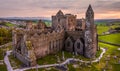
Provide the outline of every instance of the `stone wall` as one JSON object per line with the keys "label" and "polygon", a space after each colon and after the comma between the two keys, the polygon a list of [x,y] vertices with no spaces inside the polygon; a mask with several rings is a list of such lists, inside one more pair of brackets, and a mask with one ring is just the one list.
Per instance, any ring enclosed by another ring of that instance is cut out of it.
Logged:
{"label": "stone wall", "polygon": [[28,39],[32,42],[36,57],[39,58],[43,57],[49,54],[55,53],[61,50],[63,46],[64,34],[64,32],[51,32],[53,33],[49,33],[45,34],[43,33],[39,35],[40,34],[36,34],[31,37],[31,39]]}
{"label": "stone wall", "polygon": [[15,51],[14,52],[14,57],[18,58],[22,63],[28,66],[32,66],[29,64],[31,64],[28,58],[22,55]]}
{"label": "stone wall", "polygon": [[77,23],[76,15],[69,14],[65,14],[65,16],[61,10],[59,11],[58,12],[55,16],[52,16],[52,28],[55,29],[56,29],[59,24],[64,30],[74,31]]}
{"label": "stone wall", "polygon": [[67,31],[65,35],[65,45],[64,49],[67,51],[77,53],[75,54],[79,54],[83,55],[84,53],[84,38],[83,31]]}
{"label": "stone wall", "polygon": [[44,57],[49,54],[54,54],[63,49],[65,50],[73,53],[82,55],[86,57],[91,58],[95,57],[96,52],[98,48],[97,37],[97,30],[95,25],[94,24],[94,13],[91,6],[90,4],[86,13],[86,19],[78,20],[76,19],[76,15],[69,14],[65,14],[65,16],[61,10],[54,16],[52,16],[52,27],[48,29],[44,24],[42,21],[39,21],[38,25],[33,26],[31,23],[32,22],[28,22],[26,29],[18,29],[13,31],[13,54],[20,60],[25,64],[28,65],[35,65],[36,63],[36,59],[38,59]]}

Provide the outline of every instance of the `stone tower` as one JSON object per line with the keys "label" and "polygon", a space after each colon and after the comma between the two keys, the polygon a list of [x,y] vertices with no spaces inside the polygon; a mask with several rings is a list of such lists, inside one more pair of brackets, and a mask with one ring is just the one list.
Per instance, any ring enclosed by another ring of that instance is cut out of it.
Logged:
{"label": "stone tower", "polygon": [[[92,24],[90,24],[90,25],[94,24],[94,12],[91,6],[90,4],[86,12],[86,21]],[[91,25],[91,27],[92,27],[92,26]]]}
{"label": "stone tower", "polygon": [[[59,10],[55,16],[52,16],[52,29],[54,29],[55,30],[59,23],[63,28],[62,24],[65,23],[62,21],[65,21],[63,12],[60,10]],[[61,20],[62,19],[64,20]]]}
{"label": "stone tower", "polygon": [[58,26],[62,27],[63,29],[67,31],[71,31],[75,30],[76,25],[77,21],[76,19],[76,15],[69,14],[65,14],[65,16],[61,10],[59,10],[57,14],[54,16],[52,16],[52,29],[55,29],[53,30],[57,29]]}
{"label": "stone tower", "polygon": [[26,29],[32,29],[33,28],[32,21],[27,21],[26,24]]}
{"label": "stone tower", "polygon": [[97,32],[95,28],[94,19],[94,12],[91,6],[90,4],[86,12],[86,22],[85,35],[85,56],[89,58],[93,58],[95,56],[96,52],[97,44],[95,43],[97,39],[96,34],[97,36]]}

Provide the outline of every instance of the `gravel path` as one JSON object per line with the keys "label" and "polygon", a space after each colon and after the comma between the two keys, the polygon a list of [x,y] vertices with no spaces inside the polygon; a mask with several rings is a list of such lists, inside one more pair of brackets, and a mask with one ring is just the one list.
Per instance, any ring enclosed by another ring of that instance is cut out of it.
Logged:
{"label": "gravel path", "polygon": [[102,50],[102,52],[99,57],[92,61],[86,61],[74,58],[70,58],[66,59],[63,63],[58,64],[54,64],[44,65],[38,65],[33,67],[29,67],[21,69],[17,69],[13,71],[22,71],[31,69],[42,68],[53,67],[58,66],[65,65],[70,63],[70,61],[76,61],[86,63],[88,63],[93,62],[91,63],[99,62],[101,58],[102,58],[104,53],[106,52],[105,48],[101,48]]}
{"label": "gravel path", "polygon": [[13,68],[12,68],[8,57],[12,51],[7,51],[5,57],[4,56],[4,61],[7,67],[7,70],[9,71],[13,71]]}

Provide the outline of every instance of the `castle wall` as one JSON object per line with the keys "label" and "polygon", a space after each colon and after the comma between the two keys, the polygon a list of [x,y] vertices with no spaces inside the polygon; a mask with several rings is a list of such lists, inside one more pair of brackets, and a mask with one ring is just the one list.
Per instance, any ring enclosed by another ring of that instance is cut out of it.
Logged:
{"label": "castle wall", "polygon": [[67,51],[77,53],[83,55],[84,51],[84,41],[83,37],[84,39],[83,31],[67,31],[65,35],[66,35],[65,40],[65,48],[63,48]]}
{"label": "castle wall", "polygon": [[29,59],[25,56],[22,55],[15,51],[14,52],[14,56],[17,58],[26,65],[29,66],[30,66],[31,63],[30,63]]}
{"label": "castle wall", "polygon": [[76,16],[69,14],[64,15],[66,16],[66,20],[67,22],[65,27],[67,31],[75,31],[75,29],[77,22]]}
{"label": "castle wall", "polygon": [[63,49],[69,52],[71,52],[77,54],[83,55],[86,57],[90,58],[94,57],[98,48],[96,47],[98,46],[97,39],[97,30],[95,25],[94,24],[94,13],[91,6],[89,6],[87,11],[86,14],[86,19],[78,20],[76,19],[76,15],[68,14],[64,15],[61,10],[54,16],[52,16],[52,26],[50,29],[46,28],[46,26],[40,20],[38,25],[33,27],[32,23],[30,22],[28,22],[26,29],[19,30],[15,30],[15,31],[13,34],[13,53],[15,57],[16,57],[25,64],[28,65],[35,65],[36,63],[36,59],[44,57],[49,54],[54,54]]}
{"label": "castle wall", "polygon": [[33,36],[31,39],[31,41],[33,44],[35,54],[37,58],[40,58],[45,56],[49,54],[53,54],[61,50],[62,50],[64,37],[64,32],[60,32],[56,33],[57,32],[52,32],[52,33],[37,35],[38,36]]}

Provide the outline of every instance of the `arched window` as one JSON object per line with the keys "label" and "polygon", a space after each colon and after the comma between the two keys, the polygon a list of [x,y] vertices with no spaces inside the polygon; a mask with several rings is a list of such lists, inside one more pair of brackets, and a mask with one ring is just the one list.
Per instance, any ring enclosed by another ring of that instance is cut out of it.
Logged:
{"label": "arched window", "polygon": [[80,49],[80,43],[77,43],[77,48]]}
{"label": "arched window", "polygon": [[67,44],[68,48],[70,45],[70,41],[68,41]]}
{"label": "arched window", "polygon": [[49,44],[49,50],[51,50],[51,41]]}
{"label": "arched window", "polygon": [[58,22],[60,22],[60,19],[58,19]]}

